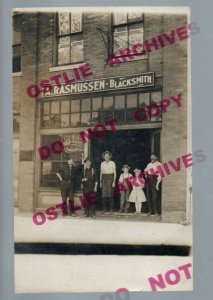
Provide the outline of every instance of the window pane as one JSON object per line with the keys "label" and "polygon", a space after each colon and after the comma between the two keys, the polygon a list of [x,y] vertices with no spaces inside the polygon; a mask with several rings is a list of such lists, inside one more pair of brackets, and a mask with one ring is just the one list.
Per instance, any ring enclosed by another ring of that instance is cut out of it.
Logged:
{"label": "window pane", "polygon": [[72,100],[71,103],[71,113],[76,112],[80,112],[80,100],[79,99],[77,100]]}
{"label": "window pane", "polygon": [[70,62],[70,36],[66,37],[59,38],[58,49],[58,64],[60,65],[65,64],[69,64]]}
{"label": "window pane", "polygon": [[17,56],[19,57],[13,57],[13,63],[12,61],[13,65],[13,67],[12,65],[13,69],[13,73],[20,72],[21,72],[21,56]]}
{"label": "window pane", "polygon": [[60,115],[58,114],[54,114],[56,115],[51,115],[50,120],[50,126],[56,128],[60,127]]}
{"label": "window pane", "polygon": [[103,108],[106,109],[113,108],[113,97],[109,96],[111,97],[104,97],[103,100]]}
{"label": "window pane", "polygon": [[132,108],[137,107],[137,94],[129,94],[131,95],[127,95],[127,108]]}
{"label": "window pane", "polygon": [[13,62],[12,60],[13,66],[13,73],[17,72],[21,72],[21,45],[14,45],[13,48]]}
{"label": "window pane", "polygon": [[70,111],[70,101],[61,101],[61,113],[69,113]]}
{"label": "window pane", "polygon": [[139,106],[144,107],[148,106],[149,104],[149,98],[150,94],[148,93],[140,93],[139,96]]}
{"label": "window pane", "polygon": [[71,125],[74,126],[80,126],[80,114],[79,113],[77,114],[71,114]]}
{"label": "window pane", "polygon": [[59,162],[41,162],[41,177],[40,183],[41,187],[56,187],[58,186],[58,182],[57,178],[55,174],[57,170],[61,167],[61,163]]}
{"label": "window pane", "polygon": [[50,104],[51,103],[47,102],[43,104],[43,114],[46,115],[50,114]]}
{"label": "window pane", "polygon": [[162,99],[162,97],[161,92],[154,92],[152,93],[151,94],[151,103],[154,103],[152,102],[160,104],[160,102]]}
{"label": "window pane", "polygon": [[102,98],[93,98],[93,105],[92,110],[97,110],[102,108]]}
{"label": "window pane", "polygon": [[58,135],[42,135],[41,138],[41,146],[44,145],[45,145],[49,147],[51,147],[51,145],[54,141],[59,140],[60,140],[60,136]]}
{"label": "window pane", "polygon": [[59,101],[53,101],[55,102],[51,102],[51,114],[58,114],[59,112]]}
{"label": "window pane", "polygon": [[121,108],[119,109],[125,108],[125,96],[123,95],[119,95],[121,96],[115,96],[115,108],[118,108],[116,109]]}
{"label": "window pane", "polygon": [[50,117],[48,116],[43,116],[42,125],[42,127],[50,127]]}
{"label": "window pane", "polygon": [[112,119],[113,119],[113,111],[103,111],[103,122],[106,122]]}
{"label": "window pane", "polygon": [[92,124],[102,123],[101,122],[101,111],[96,111],[98,112],[92,112]]}
{"label": "window pane", "polygon": [[65,12],[61,13],[58,13],[58,23],[59,31],[59,35],[68,34],[69,34],[70,30],[69,27],[70,29],[70,14]]}
{"label": "window pane", "polygon": [[61,127],[69,127],[69,116],[71,115],[67,114],[64,114],[66,115],[61,115]]}
{"label": "window pane", "polygon": [[52,168],[51,162],[43,162],[42,165],[42,174],[45,175],[51,174]]}
{"label": "window pane", "polygon": [[134,115],[135,109],[129,109],[129,111],[128,109],[126,113],[127,115],[127,123],[134,123],[139,122],[135,119]]}
{"label": "window pane", "polygon": [[18,45],[13,45],[13,49],[12,47],[13,51],[13,56],[20,56],[21,54],[21,45],[20,44]]}
{"label": "window pane", "polygon": [[123,23],[127,23],[127,13],[114,13],[113,17],[114,23],[114,25],[123,24]]}
{"label": "window pane", "polygon": [[[41,146],[49,146],[47,147],[51,148],[51,144],[56,141],[61,141],[61,139],[59,135],[43,135],[41,138]],[[47,158],[43,160],[48,161],[59,160],[59,162],[61,158],[61,154],[58,154],[51,152],[51,155]],[[60,149],[60,146],[58,145],[57,144],[56,149]]]}
{"label": "window pane", "polygon": [[21,42],[21,33],[20,24],[17,29],[17,24],[15,20],[13,20],[13,44],[20,44]]}
{"label": "window pane", "polygon": [[115,53],[124,48],[128,48],[128,37],[127,26],[121,26],[123,27],[116,28],[114,31],[113,38],[114,36],[114,42],[113,46],[114,50]]}
{"label": "window pane", "polygon": [[72,63],[76,62],[83,61],[83,38],[82,34],[73,36],[71,38],[71,61]]}
{"label": "window pane", "polygon": [[129,27],[129,41],[131,44],[135,44],[139,43],[143,44],[143,24],[141,23],[137,24],[131,25]]}
{"label": "window pane", "polygon": [[150,117],[152,122],[162,121],[161,120],[161,109],[158,104],[158,107],[155,107],[151,108]]}
{"label": "window pane", "polygon": [[124,122],[124,110],[115,110],[114,113],[114,119],[116,120],[116,124],[123,124]]}
{"label": "window pane", "polygon": [[82,109],[80,110],[85,111],[90,111],[91,109],[91,105],[90,107],[91,101],[91,99],[82,99]]}
{"label": "window pane", "polygon": [[73,13],[75,12],[71,13],[71,33],[79,32],[82,31],[82,13]]}
{"label": "window pane", "polygon": [[81,116],[81,125],[85,126],[90,125],[90,113],[82,113]]}
{"label": "window pane", "polygon": [[154,122],[161,121],[161,107],[159,107],[160,101],[162,100],[162,96],[161,92],[154,92],[152,93],[151,94],[151,104],[152,104],[156,103],[158,106],[159,110],[156,109],[158,108],[155,108],[151,109],[151,111],[153,115],[157,114],[157,115],[152,117],[151,115],[151,121]]}

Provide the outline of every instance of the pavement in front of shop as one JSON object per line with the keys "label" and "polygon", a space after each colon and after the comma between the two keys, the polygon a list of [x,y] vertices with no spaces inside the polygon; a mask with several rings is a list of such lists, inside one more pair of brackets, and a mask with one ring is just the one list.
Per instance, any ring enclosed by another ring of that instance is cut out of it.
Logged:
{"label": "pavement in front of shop", "polygon": [[171,245],[192,246],[192,225],[185,226],[180,224],[165,223],[161,222],[161,218],[147,216],[147,214],[136,215],[128,213],[128,214],[114,212],[113,214],[102,214],[99,210],[96,214],[96,219],[88,218],[83,218],[83,212],[81,211],[76,213],[78,217],[72,217],[68,216],[64,217],[60,215],[56,220],[48,220],[42,225],[36,225],[33,221],[33,213],[27,213],[19,212],[15,208],[14,233],[15,242],[60,243],[96,243],[127,244],[150,245]]}

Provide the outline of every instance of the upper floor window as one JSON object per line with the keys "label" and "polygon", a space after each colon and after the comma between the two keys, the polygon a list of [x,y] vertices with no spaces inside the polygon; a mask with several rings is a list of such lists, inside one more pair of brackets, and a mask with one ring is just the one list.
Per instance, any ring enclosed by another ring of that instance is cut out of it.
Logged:
{"label": "upper floor window", "polygon": [[131,12],[127,13],[114,13],[113,16],[113,24],[112,28],[113,36],[113,52],[116,56],[120,56],[124,55],[121,50],[125,48],[131,48],[132,45],[137,44],[143,44],[144,38],[144,17],[142,13],[140,12]]}
{"label": "upper floor window", "polygon": [[62,13],[58,13],[58,21],[57,44],[57,65],[65,65],[83,62],[83,41],[82,18],[82,13],[78,12],[69,13],[65,12]]}
{"label": "upper floor window", "polygon": [[21,32],[22,20],[22,16],[17,14],[13,16],[13,48],[12,46],[13,54],[13,61],[12,63],[13,73],[21,72]]}
{"label": "upper floor window", "polygon": [[13,69],[13,73],[21,72],[21,44],[15,44],[17,45],[13,45],[13,66],[12,64]]}

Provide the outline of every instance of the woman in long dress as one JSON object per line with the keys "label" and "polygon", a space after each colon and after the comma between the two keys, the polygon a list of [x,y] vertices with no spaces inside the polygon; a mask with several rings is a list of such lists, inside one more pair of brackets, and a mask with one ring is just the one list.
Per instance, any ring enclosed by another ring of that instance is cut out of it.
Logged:
{"label": "woman in long dress", "polygon": [[135,175],[136,176],[132,177],[130,181],[132,185],[132,190],[129,197],[129,202],[134,202],[135,204],[136,214],[140,214],[141,212],[142,202],[146,202],[146,198],[144,192],[143,193],[143,189],[145,186],[145,181],[141,176],[141,170],[137,168],[134,171]]}

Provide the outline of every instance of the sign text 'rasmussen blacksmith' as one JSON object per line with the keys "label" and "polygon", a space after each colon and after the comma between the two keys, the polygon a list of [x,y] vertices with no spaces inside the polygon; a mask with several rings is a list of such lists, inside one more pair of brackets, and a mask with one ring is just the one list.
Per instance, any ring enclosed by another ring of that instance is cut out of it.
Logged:
{"label": "sign text 'rasmussen blacksmith'", "polygon": [[42,93],[42,97],[60,96],[73,94],[84,93],[97,92],[114,90],[119,89],[124,89],[144,87],[154,86],[154,72],[147,72],[149,73],[138,74],[122,77],[117,77],[107,78],[92,80],[70,84],[62,85],[59,87],[55,85],[52,90],[45,93]]}

